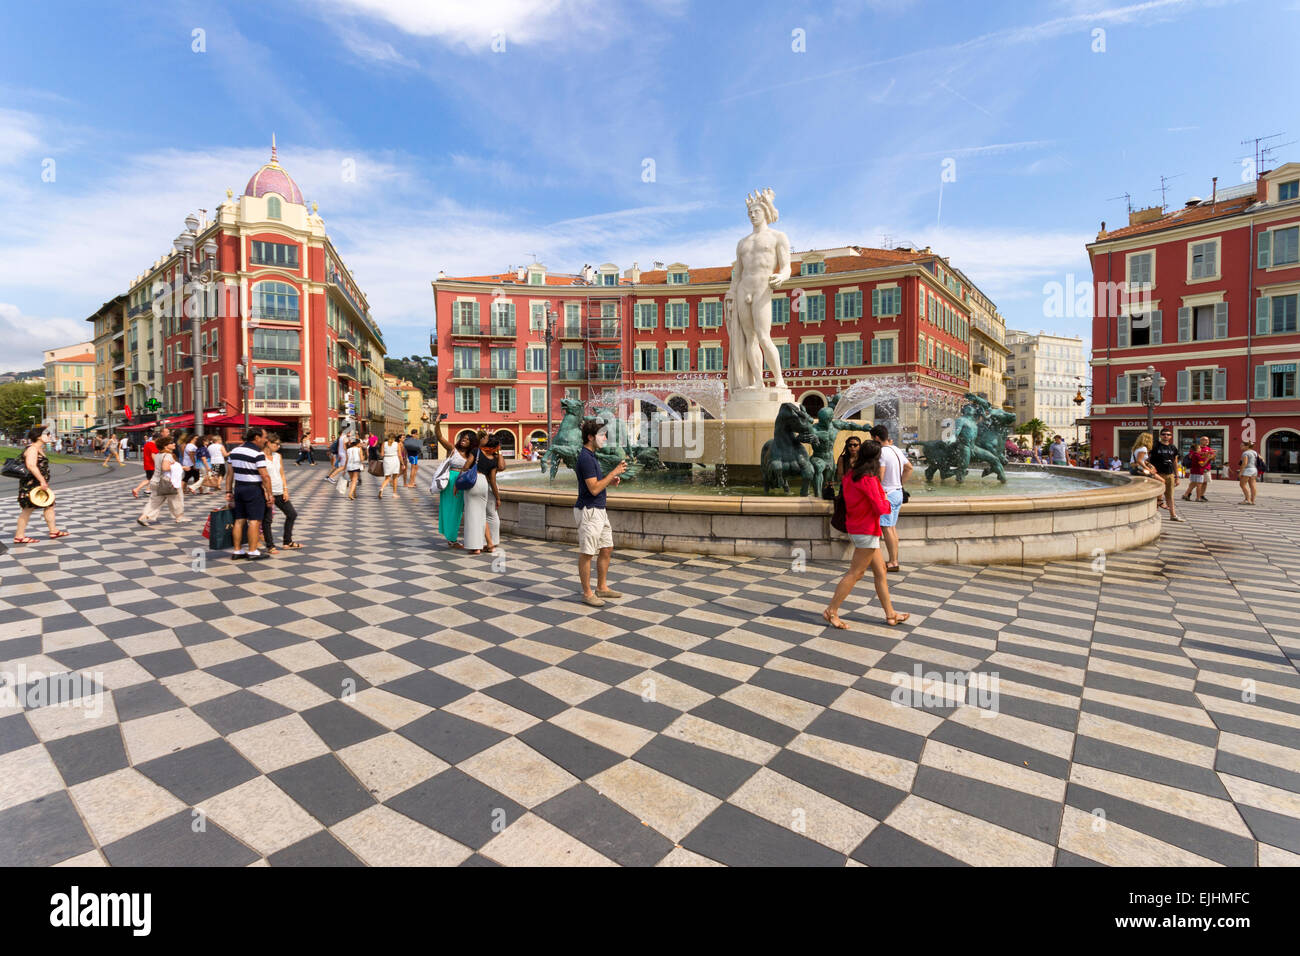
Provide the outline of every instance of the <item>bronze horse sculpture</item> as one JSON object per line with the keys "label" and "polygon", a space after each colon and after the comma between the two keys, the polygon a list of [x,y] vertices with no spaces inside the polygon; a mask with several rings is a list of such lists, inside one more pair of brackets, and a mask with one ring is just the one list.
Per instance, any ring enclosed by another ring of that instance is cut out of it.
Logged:
{"label": "bronze horse sculpture", "polygon": [[801,496],[807,496],[814,477],[814,467],[804,447],[805,443],[811,444],[814,440],[813,427],[815,423],[802,406],[792,402],[786,402],[781,405],[776,418],[773,437],[763,445],[761,452],[761,468],[765,495],[775,487],[780,487],[785,493],[789,493],[789,477],[796,474],[802,477]]}

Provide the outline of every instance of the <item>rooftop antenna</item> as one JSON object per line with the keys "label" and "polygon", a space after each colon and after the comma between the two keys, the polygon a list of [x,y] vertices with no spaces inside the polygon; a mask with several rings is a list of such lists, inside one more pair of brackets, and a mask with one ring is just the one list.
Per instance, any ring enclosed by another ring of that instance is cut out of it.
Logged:
{"label": "rooftop antenna", "polygon": [[1182,173],[1171,176],[1160,175],[1160,181],[1161,185],[1159,191],[1161,192],[1162,200],[1161,207],[1163,211],[1166,206],[1166,193],[1168,188],[1168,184],[1174,179],[1179,178],[1185,174]]}
{"label": "rooftop antenna", "polygon": [[1293,144],[1295,140],[1288,143],[1261,146],[1271,140],[1279,138],[1286,133],[1285,131],[1274,134],[1267,135],[1241,141],[1241,145],[1253,145],[1256,175],[1260,171],[1263,163],[1269,159],[1271,153],[1284,146]]}
{"label": "rooftop antenna", "polygon": [[1133,209],[1131,195],[1128,191],[1119,196],[1111,197],[1106,201],[1117,201],[1122,198],[1126,201],[1127,213],[1131,215]]}

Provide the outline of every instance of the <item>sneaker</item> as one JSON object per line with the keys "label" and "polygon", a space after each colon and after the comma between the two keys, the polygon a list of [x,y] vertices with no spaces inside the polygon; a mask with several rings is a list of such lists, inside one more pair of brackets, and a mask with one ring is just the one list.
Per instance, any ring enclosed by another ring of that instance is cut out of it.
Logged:
{"label": "sneaker", "polygon": [[231,554],[231,560],[247,559],[249,555],[247,551],[238,551]]}
{"label": "sneaker", "polygon": [[330,483],[336,483],[336,478],[330,476],[326,476],[323,480],[324,480]]}
{"label": "sneaker", "polygon": [[1183,522],[1185,519],[1178,515],[1174,515],[1169,519],[1172,521],[1179,522]]}
{"label": "sneaker", "polygon": [[584,595],[582,599],[585,604],[594,607],[603,607],[606,603],[602,598],[594,594],[590,596]]}
{"label": "sneaker", "polygon": [[612,589],[607,588],[603,589],[597,589],[595,593],[599,598],[620,598],[624,596],[622,593]]}

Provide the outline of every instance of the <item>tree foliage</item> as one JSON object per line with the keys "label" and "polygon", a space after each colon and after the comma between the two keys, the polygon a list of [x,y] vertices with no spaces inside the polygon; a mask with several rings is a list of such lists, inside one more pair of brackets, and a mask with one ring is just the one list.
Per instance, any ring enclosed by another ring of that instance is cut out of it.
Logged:
{"label": "tree foliage", "polygon": [[44,384],[40,382],[16,382],[0,385],[0,431],[14,436],[24,432],[33,425],[33,415],[37,423],[44,419]]}

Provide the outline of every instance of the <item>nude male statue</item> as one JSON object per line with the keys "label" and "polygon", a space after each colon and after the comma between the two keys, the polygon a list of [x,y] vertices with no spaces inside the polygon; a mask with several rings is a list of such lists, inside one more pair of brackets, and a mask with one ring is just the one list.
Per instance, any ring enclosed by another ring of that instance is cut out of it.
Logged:
{"label": "nude male statue", "polygon": [[790,245],[785,234],[769,227],[779,218],[771,188],[748,195],[747,200],[748,216],[753,227],[752,233],[739,241],[730,284],[724,302],[731,347],[728,368],[728,385],[730,390],[763,387],[764,360],[772,372],[776,388],[785,389],[779,353],[771,338],[772,308],[772,290],[791,276]]}

